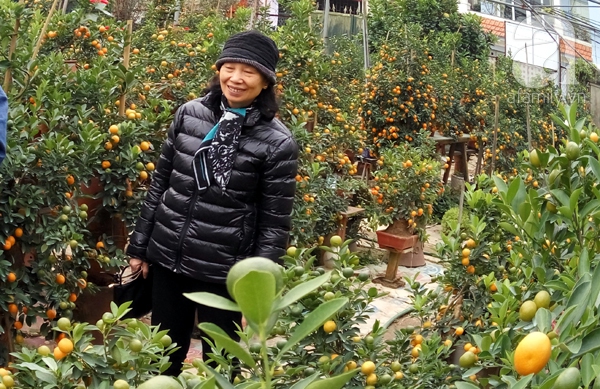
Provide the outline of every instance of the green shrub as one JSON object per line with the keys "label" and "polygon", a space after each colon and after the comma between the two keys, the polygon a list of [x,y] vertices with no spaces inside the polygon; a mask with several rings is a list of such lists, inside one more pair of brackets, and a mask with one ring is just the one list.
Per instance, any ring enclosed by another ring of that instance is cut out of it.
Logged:
{"label": "green shrub", "polygon": [[[451,234],[454,225],[458,222],[459,207],[455,206],[447,210],[444,214],[441,220],[442,233],[445,235]],[[468,220],[470,219],[470,215],[468,210],[463,208],[462,221]]]}

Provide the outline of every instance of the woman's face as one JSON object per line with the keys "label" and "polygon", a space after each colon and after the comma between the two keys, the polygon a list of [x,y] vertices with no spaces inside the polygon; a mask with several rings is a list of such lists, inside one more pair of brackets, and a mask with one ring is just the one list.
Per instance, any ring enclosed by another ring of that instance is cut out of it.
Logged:
{"label": "woman's face", "polygon": [[231,108],[242,108],[250,106],[254,100],[268,85],[266,78],[254,67],[250,65],[241,63],[225,63],[221,66],[219,74],[221,88]]}

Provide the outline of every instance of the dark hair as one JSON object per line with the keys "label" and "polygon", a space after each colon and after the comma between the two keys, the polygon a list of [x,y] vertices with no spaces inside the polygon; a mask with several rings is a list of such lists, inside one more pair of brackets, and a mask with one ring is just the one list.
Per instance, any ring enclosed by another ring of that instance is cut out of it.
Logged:
{"label": "dark hair", "polygon": [[[267,88],[262,90],[255,100],[254,105],[265,119],[269,121],[274,118],[279,108],[279,104],[275,92],[274,84],[270,81]],[[210,93],[206,102],[208,106],[214,109],[219,109],[221,101],[222,91],[218,74],[216,74],[209,82],[208,86],[202,92],[206,95]]]}

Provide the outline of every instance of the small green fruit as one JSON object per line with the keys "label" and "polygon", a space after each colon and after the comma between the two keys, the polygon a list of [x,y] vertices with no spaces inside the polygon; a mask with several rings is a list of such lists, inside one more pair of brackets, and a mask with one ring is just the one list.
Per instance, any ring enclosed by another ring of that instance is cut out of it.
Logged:
{"label": "small green fruit", "polygon": [[129,383],[126,381],[121,379],[114,381],[113,388],[116,389],[129,389],[130,387]]}
{"label": "small green fruit", "polygon": [[347,267],[342,270],[342,274],[345,278],[349,278],[353,276],[354,274],[354,269],[350,268],[351,267]]}
{"label": "small green fruit", "polygon": [[102,320],[106,323],[112,323],[110,322],[114,321],[114,316],[113,314],[109,312],[105,312],[102,316]]}
{"label": "small green fruit", "polygon": [[296,277],[299,277],[303,275],[305,271],[304,267],[300,266],[296,266],[295,268],[294,266],[294,273]]}
{"label": "small green fruit", "polygon": [[460,357],[459,362],[459,366],[463,368],[468,368],[472,367],[475,363],[477,359],[476,355],[472,352],[471,351],[467,351]]}
{"label": "small green fruit", "polygon": [[160,342],[165,348],[170,346],[172,343],[172,338],[168,335],[164,335],[160,340]]}
{"label": "small green fruit", "polygon": [[275,293],[279,292],[283,287],[284,283],[283,278],[283,272],[282,267],[269,259],[261,257],[253,257],[251,258],[245,259],[238,262],[230,269],[226,279],[226,286],[230,295],[235,299],[235,284],[249,273],[254,271],[262,273],[266,272],[271,274],[274,278],[275,284]]}
{"label": "small green fruit", "polygon": [[57,326],[60,330],[64,331],[68,331],[71,327],[71,320],[65,317],[61,317],[57,322]]}
{"label": "small green fruit", "polygon": [[530,152],[529,157],[530,163],[535,167],[539,167],[541,166],[541,162],[539,156],[536,149],[535,151],[535,149]]}
{"label": "small green fruit", "polygon": [[572,161],[573,160],[577,159],[580,155],[580,149],[578,144],[574,142],[570,141],[567,143],[566,150],[566,155],[568,159]]}
{"label": "small green fruit", "polygon": [[154,377],[137,387],[137,389],[182,389],[181,385],[173,378],[169,376],[164,376],[160,375]]}
{"label": "small green fruit", "polygon": [[338,235],[333,235],[330,239],[330,243],[331,247],[337,247],[341,246],[343,242],[342,238]]}
{"label": "small green fruit", "polygon": [[132,339],[129,344],[129,348],[134,352],[139,352],[141,351],[143,347],[143,343],[138,339]]}
{"label": "small green fruit", "polygon": [[558,377],[554,384],[553,389],[578,389],[581,383],[581,374],[578,368],[574,367],[569,367],[562,372]]}

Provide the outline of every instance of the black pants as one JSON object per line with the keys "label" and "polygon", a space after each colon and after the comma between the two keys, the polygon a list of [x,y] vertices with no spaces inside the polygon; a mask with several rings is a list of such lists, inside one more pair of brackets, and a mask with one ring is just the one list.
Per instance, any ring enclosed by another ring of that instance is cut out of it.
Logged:
{"label": "black pants", "polygon": [[[174,273],[160,266],[154,265],[153,270],[154,274],[153,293],[152,325],[160,325],[160,329],[168,329],[172,339],[181,348],[169,356],[172,366],[163,374],[175,376],[179,375],[191,343],[191,337],[194,327],[195,317],[197,313],[199,323],[208,322],[213,323],[221,328],[233,339],[239,341],[239,336],[235,333],[237,329],[236,324],[241,326],[241,313],[222,310],[197,304],[183,296],[183,293],[202,292],[207,292],[230,298],[225,285],[205,282]],[[211,348],[203,338],[202,340],[202,351],[204,360],[208,359],[207,353],[211,352]]]}

